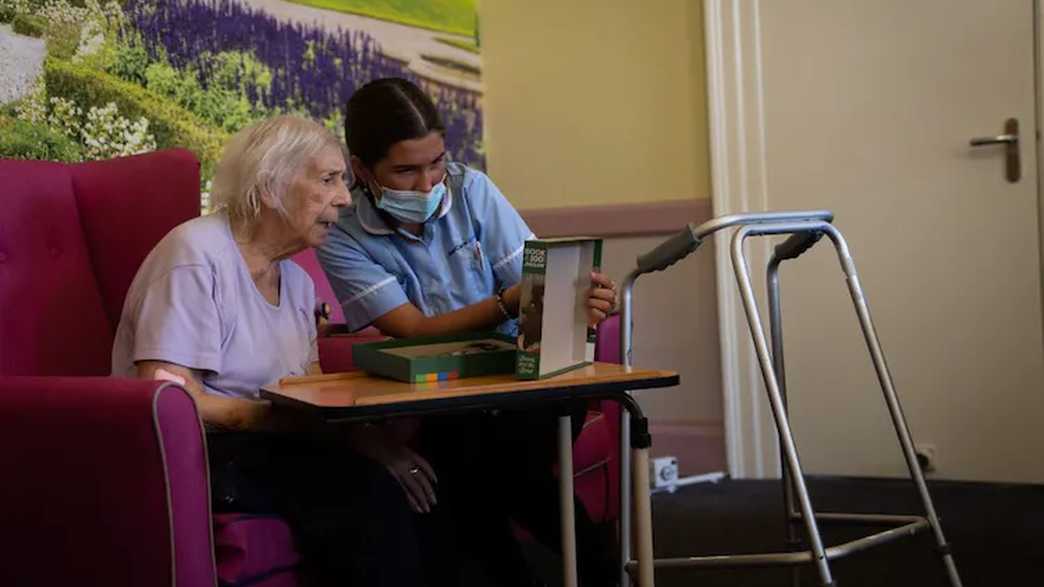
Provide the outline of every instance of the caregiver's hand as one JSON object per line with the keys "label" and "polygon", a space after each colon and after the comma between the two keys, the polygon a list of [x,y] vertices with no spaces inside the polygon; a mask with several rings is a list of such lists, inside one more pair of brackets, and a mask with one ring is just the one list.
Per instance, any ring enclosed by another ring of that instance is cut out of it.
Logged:
{"label": "caregiver's hand", "polygon": [[590,273],[591,283],[587,301],[589,325],[593,327],[603,321],[616,306],[616,284],[606,275],[596,272]]}

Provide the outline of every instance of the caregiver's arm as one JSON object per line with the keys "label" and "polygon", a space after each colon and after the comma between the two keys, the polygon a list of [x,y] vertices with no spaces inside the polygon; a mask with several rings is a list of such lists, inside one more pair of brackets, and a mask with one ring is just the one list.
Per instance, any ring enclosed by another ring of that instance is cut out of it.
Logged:
{"label": "caregiver's arm", "polygon": [[[506,319],[498,307],[495,296],[482,301],[449,313],[428,317],[412,304],[406,303],[386,313],[375,320],[374,325],[384,333],[397,338],[432,335],[445,335],[494,328]],[[591,283],[586,304],[589,324],[595,326],[605,319],[616,305],[616,284],[604,274],[594,272],[590,275]],[[503,292],[504,302],[511,316],[518,316],[520,288],[517,284]]]}
{"label": "caregiver's arm", "polygon": [[[423,314],[417,307],[410,303],[403,304],[377,318],[373,324],[385,334],[398,338],[433,335],[446,335],[494,328],[506,320],[498,305],[494,295],[489,298],[448,313],[430,317]],[[504,291],[503,296],[507,310],[513,317],[518,314],[520,288],[517,284]]]}

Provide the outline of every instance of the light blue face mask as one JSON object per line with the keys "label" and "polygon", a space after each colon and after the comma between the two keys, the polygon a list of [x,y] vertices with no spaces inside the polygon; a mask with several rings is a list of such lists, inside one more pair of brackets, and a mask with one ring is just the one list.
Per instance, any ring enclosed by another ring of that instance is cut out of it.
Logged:
{"label": "light blue face mask", "polygon": [[378,185],[381,190],[381,195],[376,204],[378,208],[384,210],[401,222],[421,224],[427,221],[439,207],[447,191],[445,179],[437,184],[428,192],[408,190],[395,190]]}

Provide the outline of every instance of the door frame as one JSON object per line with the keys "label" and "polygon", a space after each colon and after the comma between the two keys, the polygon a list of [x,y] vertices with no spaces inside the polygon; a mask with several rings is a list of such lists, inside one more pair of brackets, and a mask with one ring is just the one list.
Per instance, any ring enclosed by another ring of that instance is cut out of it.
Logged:
{"label": "door frame", "polygon": [[[1036,108],[1035,135],[1037,143],[1038,169],[1038,183],[1037,187],[1038,203],[1038,223],[1039,235],[1038,244],[1040,252],[1040,268],[1042,315],[1044,317],[1044,181],[1040,176],[1041,170],[1044,170],[1044,155],[1041,151],[1041,125],[1044,118],[1044,67],[1044,44],[1041,37],[1041,32],[1044,28],[1044,15],[1041,8],[1041,0],[1033,0],[1034,10],[1034,26],[1033,30],[1034,38]],[[1044,323],[1041,330],[1044,331]]]}
{"label": "door frame", "polygon": [[[768,193],[765,152],[764,85],[762,73],[760,3],[756,0],[703,0],[713,211],[716,216],[743,211],[766,210]],[[738,294],[730,256],[729,235],[720,233],[715,236],[716,275],[727,470],[733,478],[776,478],[781,475],[778,444],[747,322]],[[1044,104],[1041,99],[1044,58],[1044,43],[1040,42],[1040,32],[1044,27],[1039,0],[1033,0],[1035,16],[1036,136],[1039,144],[1040,121],[1044,119]],[[752,267],[764,266],[769,254],[768,239],[750,239],[748,249]],[[1044,184],[1038,179],[1037,187],[1041,257],[1041,290],[1044,294]],[[1038,148],[1038,169],[1044,169],[1044,152]]]}
{"label": "door frame", "polygon": [[[766,166],[764,144],[763,82],[761,67],[758,3],[742,0],[703,0],[707,67],[708,112],[713,211],[716,216],[742,211],[765,210],[767,203]],[[764,478],[779,476],[779,460],[773,426],[767,414],[764,389],[736,285],[731,263],[728,230],[715,235],[716,276],[723,397],[723,415],[728,473],[734,478]],[[749,251],[766,253],[765,239],[751,239]]]}

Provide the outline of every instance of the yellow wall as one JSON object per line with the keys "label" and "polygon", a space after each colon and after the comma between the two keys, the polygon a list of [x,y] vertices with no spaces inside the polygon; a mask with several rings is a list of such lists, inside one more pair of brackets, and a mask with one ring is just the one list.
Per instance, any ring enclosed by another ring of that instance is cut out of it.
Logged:
{"label": "yellow wall", "polygon": [[702,14],[699,0],[481,0],[479,4],[485,96],[484,102],[489,173],[515,205],[520,209],[622,203],[710,197]]}

